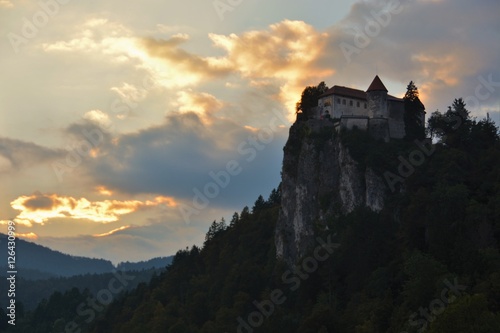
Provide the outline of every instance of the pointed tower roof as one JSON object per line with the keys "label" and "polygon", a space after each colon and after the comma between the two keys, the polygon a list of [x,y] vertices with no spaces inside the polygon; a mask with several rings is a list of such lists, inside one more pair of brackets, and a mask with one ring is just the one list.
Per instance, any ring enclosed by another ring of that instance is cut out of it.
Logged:
{"label": "pointed tower roof", "polygon": [[367,92],[374,91],[383,91],[387,92],[388,91],[382,82],[378,75],[376,75],[372,82],[367,90]]}

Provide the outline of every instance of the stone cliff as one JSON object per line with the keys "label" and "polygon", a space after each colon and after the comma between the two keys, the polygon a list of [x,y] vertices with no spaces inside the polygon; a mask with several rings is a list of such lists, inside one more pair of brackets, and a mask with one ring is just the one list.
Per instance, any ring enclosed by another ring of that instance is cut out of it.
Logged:
{"label": "stone cliff", "polygon": [[275,242],[278,257],[284,260],[287,264],[292,265],[302,257],[315,242],[315,233],[325,228],[327,219],[336,215],[349,213],[359,206],[366,206],[375,211],[383,209],[385,193],[387,188],[382,178],[375,173],[372,169],[362,166],[352,158],[347,147],[342,143],[339,133],[335,132],[332,122],[324,120],[309,120],[305,122],[296,122],[290,129],[289,138],[284,149],[281,190],[281,209],[276,229]]}

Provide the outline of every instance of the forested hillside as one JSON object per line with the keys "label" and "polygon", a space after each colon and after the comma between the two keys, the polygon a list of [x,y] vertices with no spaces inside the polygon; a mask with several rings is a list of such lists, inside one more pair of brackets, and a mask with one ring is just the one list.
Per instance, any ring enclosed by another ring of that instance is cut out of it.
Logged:
{"label": "forested hillside", "polygon": [[[500,257],[498,245],[500,240],[500,146],[497,128],[490,120],[472,120],[461,100],[456,100],[445,114],[436,112],[430,117],[428,131],[437,143],[423,146],[411,141],[371,142],[361,130],[340,134],[361,168],[371,166],[387,180],[390,191],[383,209],[379,213],[362,206],[347,214],[338,214],[326,222],[326,227],[318,226],[316,243],[295,267],[289,267],[275,258],[274,233],[281,202],[279,186],[266,201],[260,196],[252,209],[245,208],[228,223],[222,220],[211,225],[203,246],[178,251],[169,270],[121,297],[117,297],[104,311],[91,318],[72,312],[73,306],[56,316],[42,318],[41,313],[48,310],[55,302],[43,303],[29,319],[46,323],[56,320],[53,325],[60,328],[72,320],[90,332],[122,332],[215,333],[226,332],[369,333],[376,332],[489,333],[500,332]],[[75,305],[86,295],[58,295]],[[43,332],[33,328],[22,332]],[[318,143],[327,137],[317,136]]]}
{"label": "forested hillside", "polygon": [[[496,332],[500,332],[500,256],[498,250],[500,235],[500,149],[497,129],[491,121],[471,119],[461,100],[456,100],[446,113],[433,113],[428,130],[439,143],[423,147],[411,142],[368,142],[363,132],[344,133],[351,150],[356,151],[361,167],[372,165],[393,182],[394,191],[390,194],[385,208],[379,214],[363,207],[331,219],[326,230],[321,230],[317,246],[291,270],[275,260],[272,234],[279,209],[276,191],[266,203],[260,197],[251,212],[246,209],[234,218],[227,228],[223,223],[213,224],[202,250],[196,247],[178,252],[169,271],[111,305],[105,315],[96,322],[93,332],[299,332],[303,333],[350,332]],[[401,161],[414,161],[415,151],[422,151],[423,159],[406,170]]]}

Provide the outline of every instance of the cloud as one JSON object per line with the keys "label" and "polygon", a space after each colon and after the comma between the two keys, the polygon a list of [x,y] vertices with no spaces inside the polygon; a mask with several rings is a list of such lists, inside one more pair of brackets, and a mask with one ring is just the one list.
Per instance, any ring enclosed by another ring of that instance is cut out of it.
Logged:
{"label": "cloud", "polygon": [[[388,5],[390,1],[374,0],[355,3],[343,21],[331,27],[328,31],[328,44],[319,64],[334,66],[336,71],[333,84],[350,85],[363,89],[376,72],[385,80],[400,84],[402,91],[410,79],[417,83],[425,105],[433,110],[446,107],[456,98],[475,94],[474,90],[478,84],[478,77],[493,74],[496,80],[500,82],[500,73],[497,66],[500,61],[500,41],[497,32],[500,26],[496,13],[500,11],[500,3],[488,0],[473,3],[463,0],[392,2],[402,4],[390,14]],[[482,107],[487,108],[492,105],[498,105],[500,97],[500,88],[488,100],[482,101]],[[352,52],[346,51],[346,44],[351,47]]]}
{"label": "cloud", "polygon": [[28,233],[16,233],[16,237],[21,238],[29,239],[30,240],[34,240],[38,239],[38,235],[32,232]]}
{"label": "cloud", "polygon": [[84,235],[70,237],[38,236],[37,243],[68,254],[91,257],[102,258],[110,260],[115,264],[124,260],[133,261],[149,260],[153,257],[173,255],[180,249],[192,244],[202,244],[208,227],[208,223],[201,228],[186,225],[183,221],[177,221],[163,217],[149,219],[146,226],[125,225],[100,234]]}
{"label": "cloud", "polygon": [[254,85],[259,85],[262,81],[279,80],[273,83],[280,88],[279,99],[284,103],[290,111],[294,110],[295,103],[305,85],[310,84],[312,80],[318,80],[333,74],[333,68],[324,66],[318,66],[317,60],[324,51],[329,35],[317,31],[310,25],[302,21],[285,20],[278,23],[270,25],[268,30],[256,30],[245,32],[240,35],[234,34],[227,35],[213,34],[208,34],[215,46],[226,51],[225,62],[230,63],[234,71],[239,73],[245,78],[249,78]]}
{"label": "cloud", "polygon": [[106,186],[96,186],[95,189],[95,191],[102,195],[108,196],[112,196],[113,194],[113,192],[105,187]]}
{"label": "cloud", "polygon": [[111,123],[111,121],[108,115],[104,112],[100,110],[92,110],[87,112],[86,112],[83,117],[83,118],[100,126],[101,127],[106,128],[110,127]]}
{"label": "cloud", "polygon": [[26,220],[35,223],[41,224],[55,218],[76,219],[85,219],[93,222],[106,223],[117,221],[121,215],[126,215],[146,207],[153,207],[161,205],[170,206],[175,206],[177,202],[172,198],[168,198],[159,196],[150,201],[128,200],[124,201],[116,200],[90,201],[85,198],[77,198],[66,196],[60,196],[56,194],[44,194],[36,192],[28,196],[20,196],[11,202],[11,207],[16,210],[20,211],[15,220]]}
{"label": "cloud", "polygon": [[92,235],[95,237],[106,237],[114,234],[120,231],[126,230],[127,229],[131,227],[129,226],[123,226],[112,230],[108,232]]}
{"label": "cloud", "polygon": [[[201,114],[192,112],[169,114],[163,123],[137,132],[117,136],[114,142],[102,145],[100,156],[89,161],[84,165],[91,181],[114,192],[127,193],[128,195],[151,194],[174,197],[178,200],[189,200],[193,198],[196,188],[201,189],[208,183],[213,182],[213,175],[226,172],[228,161],[237,161],[242,169],[241,173],[231,178],[228,184],[221,189],[221,195],[213,199],[213,205],[240,208],[241,202],[253,202],[260,193],[266,195],[279,184],[279,171],[282,159],[281,149],[286,139],[287,129],[285,121],[271,111],[267,116],[269,127],[261,132],[235,123],[228,119],[217,118],[207,112]],[[204,94],[187,94],[187,107],[202,112],[206,105],[219,105],[212,97]]]}
{"label": "cloud", "polygon": [[[104,19],[98,19],[94,18],[86,21],[75,33],[72,39],[43,44],[43,49],[47,52],[74,52],[98,55],[113,63],[122,63],[131,64],[140,69],[146,70],[152,77],[156,84],[169,88],[192,86],[208,79],[227,75],[229,71],[224,61],[214,57],[204,57],[193,54],[181,48],[182,44],[189,40],[189,35],[184,33],[177,33],[166,39],[159,39],[136,37],[132,31],[122,24]],[[136,101],[144,98],[146,91],[124,84],[123,86],[112,88],[118,93],[127,97],[131,92]]]}
{"label": "cloud", "polygon": [[175,80],[175,84],[168,84],[168,86],[190,86],[212,78],[223,77],[229,74],[231,69],[223,58],[209,57],[204,57],[192,54],[179,47],[190,38],[187,34],[176,34],[167,40],[146,38],[142,40],[142,45],[152,59],[158,59],[162,64],[162,73],[165,78],[172,78],[164,80]]}
{"label": "cloud", "polygon": [[[28,227],[32,227],[34,225],[28,220],[17,219],[14,221],[16,225],[20,225]],[[0,220],[0,225],[4,225],[7,226],[9,225],[11,221],[7,220]]]}
{"label": "cloud", "polygon": [[43,163],[49,162],[62,157],[65,153],[63,150],[46,148],[31,142],[0,137],[0,173],[14,172],[18,172],[24,169],[37,166]]}
{"label": "cloud", "polygon": [[14,6],[14,5],[11,1],[7,0],[0,0],[0,7],[11,8],[15,7]]}
{"label": "cloud", "polygon": [[200,115],[208,114],[212,114],[216,112],[221,109],[225,104],[219,100],[214,96],[210,94],[206,93],[202,93],[194,92],[191,89],[186,91],[180,91],[178,94],[178,106],[179,111],[184,112],[194,112]]}

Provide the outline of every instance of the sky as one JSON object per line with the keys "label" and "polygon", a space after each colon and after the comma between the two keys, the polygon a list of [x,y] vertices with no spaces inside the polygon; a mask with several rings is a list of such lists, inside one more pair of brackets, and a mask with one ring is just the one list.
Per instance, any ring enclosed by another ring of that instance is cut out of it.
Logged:
{"label": "sky", "polygon": [[74,255],[102,258],[118,263],[168,255],[193,244],[201,245],[211,221],[231,218],[232,214],[252,205],[260,194],[266,198],[279,183],[283,150],[301,92],[307,86],[325,81],[327,86],[340,85],[365,90],[377,73],[392,95],[402,97],[411,79],[417,86],[428,115],[436,110],[445,111],[455,98],[463,97],[472,115],[480,119],[487,115],[500,124],[500,2],[496,0],[372,0],[360,1],[238,0],[194,1],[146,0],[138,1],[0,0],[0,223],[4,233],[9,219],[16,222],[18,237]]}

